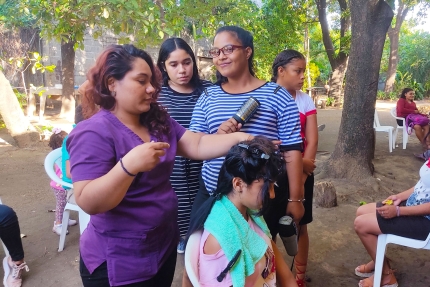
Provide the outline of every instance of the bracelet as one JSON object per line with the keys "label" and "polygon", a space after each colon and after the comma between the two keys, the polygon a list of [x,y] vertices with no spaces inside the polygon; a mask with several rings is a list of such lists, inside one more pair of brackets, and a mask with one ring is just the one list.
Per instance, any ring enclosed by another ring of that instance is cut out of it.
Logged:
{"label": "bracelet", "polygon": [[133,174],[128,171],[124,166],[122,159],[121,157],[120,160],[119,159],[122,168],[124,172],[130,176],[131,176],[133,177],[137,175],[135,174]]}
{"label": "bracelet", "polygon": [[307,199],[304,198],[302,199],[295,200],[289,199],[287,199],[289,203],[290,202],[303,202]]}
{"label": "bracelet", "polygon": [[398,206],[396,206],[396,209],[397,217],[401,216],[400,215],[400,207]]}

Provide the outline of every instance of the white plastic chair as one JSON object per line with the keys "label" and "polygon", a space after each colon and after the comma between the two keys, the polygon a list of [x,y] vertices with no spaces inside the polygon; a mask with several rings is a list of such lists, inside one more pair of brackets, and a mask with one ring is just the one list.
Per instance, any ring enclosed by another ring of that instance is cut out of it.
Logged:
{"label": "white plastic chair", "polygon": [[398,132],[400,129],[402,133],[402,137],[403,149],[406,149],[406,146],[408,141],[409,135],[407,130],[411,128],[407,128],[405,122],[405,118],[399,117],[397,117],[396,107],[394,107],[390,110],[390,114],[397,120],[401,120],[403,124],[403,126],[399,126],[396,120],[397,127],[395,131],[394,132],[394,147],[396,143]]}
{"label": "white plastic chair", "polygon": [[[64,248],[65,239],[67,232],[69,218],[70,214],[70,210],[77,211],[79,215],[79,219],[80,235],[85,230],[90,220],[90,216],[86,213],[76,204],[74,198],[73,194],[72,197],[68,199],[63,215],[62,223],[62,230],[60,236],[59,247],[58,251],[62,251]],[[55,182],[71,189],[73,188],[73,185],[64,181],[55,173],[54,164],[55,162],[61,168],[61,158],[62,154],[61,147],[52,151],[46,156],[44,164],[45,170],[49,177]]]}
{"label": "white plastic chair", "polygon": [[202,234],[202,231],[195,231],[189,238],[186,246],[185,253],[185,268],[189,279],[194,287],[200,287],[199,278],[198,266],[200,249],[200,242]]}
{"label": "white plastic chair", "polygon": [[[8,258],[9,254],[8,250],[2,241],[0,239],[0,241],[2,244],[5,254],[6,258],[7,256]],[[0,204],[2,204],[1,197],[0,199]]]}
{"label": "white plastic chair", "polygon": [[374,128],[376,132],[386,132],[388,133],[389,143],[389,152],[393,152],[392,151],[394,147],[393,140],[393,127],[391,126],[381,126],[380,123],[377,111],[375,108],[374,121]]}
{"label": "white plastic chair", "polygon": [[407,238],[390,234],[381,234],[378,236],[376,257],[375,264],[374,283],[374,287],[380,287],[381,279],[382,275],[382,271],[386,248],[386,245],[390,243],[413,248],[418,249],[426,249],[430,250],[430,233],[424,241]]}

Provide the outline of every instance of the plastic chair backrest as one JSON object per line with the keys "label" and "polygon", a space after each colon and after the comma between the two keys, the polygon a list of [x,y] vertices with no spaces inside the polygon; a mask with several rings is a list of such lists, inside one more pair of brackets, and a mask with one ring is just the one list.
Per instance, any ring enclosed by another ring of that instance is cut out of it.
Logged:
{"label": "plastic chair backrest", "polygon": [[185,253],[185,266],[188,277],[194,287],[200,287],[199,279],[198,264],[199,260],[200,246],[200,242],[203,231],[195,231],[189,238],[186,246]]}
{"label": "plastic chair backrest", "polygon": [[377,111],[375,108],[374,121],[374,127],[379,127],[381,126],[380,123]]}
{"label": "plastic chair backrest", "polygon": [[69,188],[73,188],[73,185],[62,180],[55,172],[54,164],[56,163],[59,168],[61,169],[62,164],[61,163],[61,158],[62,154],[61,147],[51,151],[46,157],[44,163],[44,167],[47,174],[52,180],[61,185]]}

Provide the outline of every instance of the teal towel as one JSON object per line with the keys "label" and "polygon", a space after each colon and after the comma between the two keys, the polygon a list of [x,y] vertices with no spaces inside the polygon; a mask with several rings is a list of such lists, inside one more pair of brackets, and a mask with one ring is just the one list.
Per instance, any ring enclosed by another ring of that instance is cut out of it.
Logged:
{"label": "teal towel", "polygon": [[[243,287],[245,284],[245,278],[253,274],[255,270],[255,265],[264,255],[268,247],[266,241],[253,231],[242,215],[232,202],[224,195],[221,199],[216,201],[203,227],[214,236],[218,241],[228,260],[231,260],[240,248],[242,251],[240,257],[236,263],[230,271],[234,287]],[[256,216],[252,215],[252,211],[248,212],[254,221],[270,239],[270,232],[262,216]]]}

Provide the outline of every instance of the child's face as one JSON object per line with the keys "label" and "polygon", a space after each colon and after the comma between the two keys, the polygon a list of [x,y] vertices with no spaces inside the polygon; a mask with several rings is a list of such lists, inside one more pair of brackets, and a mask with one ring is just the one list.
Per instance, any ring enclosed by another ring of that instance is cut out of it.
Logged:
{"label": "child's face", "polygon": [[[244,205],[248,208],[250,209],[257,210],[261,209],[263,204],[263,192],[264,180],[262,179],[261,179],[253,181],[250,185],[245,185],[242,190],[243,192],[241,198],[243,206]],[[275,198],[274,187],[274,183],[270,182],[269,185],[269,194],[271,199]]]}

